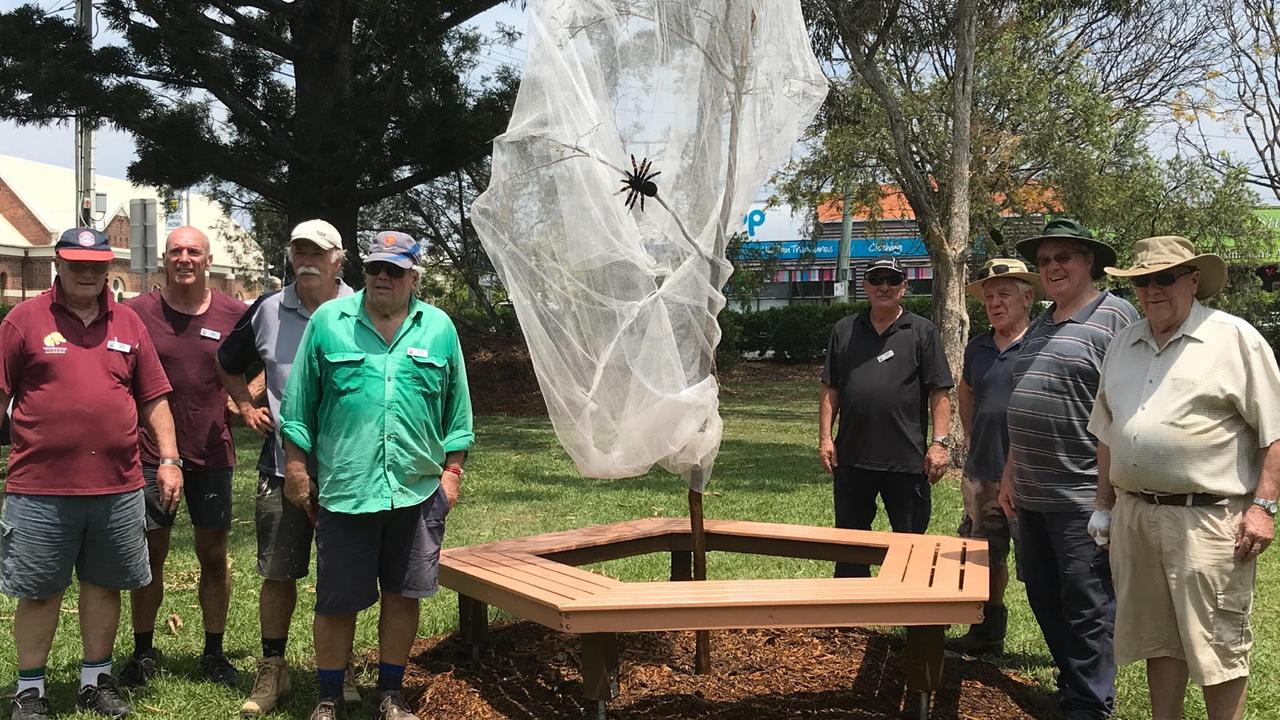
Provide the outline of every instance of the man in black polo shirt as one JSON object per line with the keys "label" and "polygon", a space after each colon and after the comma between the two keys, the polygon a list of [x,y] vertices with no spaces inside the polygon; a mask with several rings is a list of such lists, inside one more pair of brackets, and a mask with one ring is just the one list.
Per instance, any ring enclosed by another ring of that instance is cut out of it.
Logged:
{"label": "man in black polo shirt", "polygon": [[[863,285],[871,306],[867,311],[841,319],[832,330],[822,377],[823,386],[820,401],[819,455],[825,471],[834,474],[835,525],[843,529],[870,529],[877,512],[876,495],[881,497],[894,532],[924,533],[927,529],[931,510],[931,484],[941,478],[949,463],[950,388],[954,385],[937,328],[929,321],[900,307],[906,291],[905,274],[894,257],[886,256],[873,261],[864,274]],[[869,577],[868,565],[837,562],[835,577]],[[926,421],[932,415],[932,441],[926,453]],[[841,423],[833,443],[832,428],[837,415]]]}

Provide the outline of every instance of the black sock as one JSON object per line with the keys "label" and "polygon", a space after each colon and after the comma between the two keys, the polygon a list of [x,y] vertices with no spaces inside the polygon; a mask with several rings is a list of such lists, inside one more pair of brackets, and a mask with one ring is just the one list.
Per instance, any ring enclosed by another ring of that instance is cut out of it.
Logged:
{"label": "black sock", "polygon": [[262,638],[262,643],[263,657],[283,657],[285,650],[287,638],[271,639]]}
{"label": "black sock", "polygon": [[205,632],[205,642],[204,655],[221,656],[224,654],[223,647],[223,641],[224,633],[217,633]]}
{"label": "black sock", "polygon": [[134,656],[139,657],[153,648],[154,631],[150,631],[140,633],[134,632],[135,644]]}

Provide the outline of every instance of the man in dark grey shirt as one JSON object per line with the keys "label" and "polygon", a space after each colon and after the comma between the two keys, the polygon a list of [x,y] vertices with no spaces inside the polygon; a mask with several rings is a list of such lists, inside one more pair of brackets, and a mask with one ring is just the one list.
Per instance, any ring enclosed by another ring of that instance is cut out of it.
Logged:
{"label": "man in dark grey shirt", "polygon": [[[894,257],[883,257],[871,263],[862,282],[872,305],[867,311],[841,319],[832,330],[822,377],[820,404],[819,453],[825,471],[833,474],[836,527],[869,530],[877,513],[876,496],[881,497],[894,532],[925,533],[931,512],[931,484],[941,478],[949,463],[950,388],[954,385],[937,328],[928,320],[903,309],[900,303],[906,291],[905,274]],[[837,562],[836,577],[868,577],[868,565]],[[926,454],[926,423],[932,414],[932,441]],[[840,429],[833,443],[831,432],[837,415]]]}
{"label": "man in dark grey shirt", "polygon": [[1009,455],[1001,481],[1000,502],[1008,516],[1018,518],[1018,564],[1029,600],[1058,670],[1061,709],[1068,720],[1103,720],[1114,708],[1116,666],[1113,649],[1115,594],[1106,552],[1096,545],[1087,530],[1097,484],[1097,440],[1087,430],[1105,353],[1115,333],[1139,318],[1131,303],[1093,285],[1105,267],[1116,263],[1115,252],[1074,221],[1063,219],[1048,223],[1041,235],[1018,243],[1017,252],[1038,265],[1043,288],[1054,304],[1033,322],[1026,333],[1014,373],[1014,388],[1008,405]]}

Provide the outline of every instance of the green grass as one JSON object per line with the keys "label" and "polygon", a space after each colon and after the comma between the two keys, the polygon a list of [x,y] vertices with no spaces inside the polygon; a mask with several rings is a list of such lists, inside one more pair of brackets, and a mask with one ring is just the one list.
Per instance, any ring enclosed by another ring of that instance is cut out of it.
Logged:
{"label": "green grass", "polygon": [[[648,516],[682,516],[687,513],[682,481],[661,471],[623,482],[580,479],[545,420],[487,415],[476,420],[478,441],[471,456],[461,504],[450,514],[445,544],[453,546]],[[706,516],[829,526],[833,523],[829,477],[821,472],[816,456],[816,378],[812,381],[787,381],[732,385],[721,396],[726,435],[705,503]],[[134,699],[139,718],[233,717],[238,711],[259,651],[253,501],[258,443],[242,430],[237,435],[240,465],[236,475],[236,519],[231,538],[233,597],[226,641],[228,653],[243,675],[240,689],[232,690],[190,681],[203,640],[196,595],[197,566],[188,522],[179,522],[168,566],[168,589],[160,620],[177,613],[185,625],[173,636],[160,624],[156,642],[169,659],[166,672]],[[1273,591],[1280,572],[1276,550],[1262,559],[1254,614],[1255,642],[1248,718],[1273,718],[1280,703],[1280,688],[1265,681],[1280,673],[1280,595]],[[999,663],[1053,687],[1051,663],[1020,584],[1013,583],[1007,596],[1011,608],[1008,653]],[[315,576],[300,583],[300,600],[287,652],[296,688],[279,717],[307,717],[315,699],[310,624]],[[55,709],[70,715],[80,658],[73,587],[64,600],[64,614],[48,666]],[[830,563],[739,555],[711,554],[708,575],[717,578],[829,576]],[[1118,718],[1137,720],[1150,716],[1141,666],[1121,669]],[[935,487],[931,533],[951,534],[958,525],[961,503],[954,475]],[[595,568],[626,580],[664,579],[669,570],[666,556],[649,556],[609,562]],[[456,597],[447,589],[423,605],[420,635],[449,633],[456,627]],[[0,683],[10,684],[16,675],[11,644],[14,600],[0,597]],[[358,653],[376,648],[376,613],[361,614],[356,639]],[[133,647],[126,600],[115,657],[125,658]],[[1188,694],[1188,717],[1205,714],[1197,690]],[[367,672],[361,680],[366,688],[375,678]],[[881,512],[877,529],[888,529]],[[352,718],[373,717],[366,709]]]}

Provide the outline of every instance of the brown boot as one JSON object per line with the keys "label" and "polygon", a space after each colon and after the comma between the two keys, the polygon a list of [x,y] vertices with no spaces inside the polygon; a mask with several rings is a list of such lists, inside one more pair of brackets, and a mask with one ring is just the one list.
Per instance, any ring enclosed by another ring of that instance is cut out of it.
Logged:
{"label": "brown boot", "polygon": [[273,711],[283,697],[289,693],[291,686],[289,673],[283,657],[264,657],[259,662],[256,676],[250,696],[242,705],[241,714],[247,717],[257,716]]}
{"label": "brown boot", "polygon": [[1007,606],[987,604],[984,607],[984,618],[982,622],[971,626],[964,636],[946,641],[947,650],[971,656],[1003,654],[1003,644],[1007,631],[1008,613]]}

